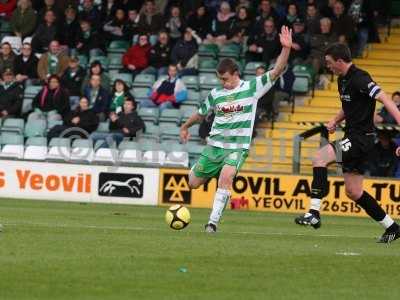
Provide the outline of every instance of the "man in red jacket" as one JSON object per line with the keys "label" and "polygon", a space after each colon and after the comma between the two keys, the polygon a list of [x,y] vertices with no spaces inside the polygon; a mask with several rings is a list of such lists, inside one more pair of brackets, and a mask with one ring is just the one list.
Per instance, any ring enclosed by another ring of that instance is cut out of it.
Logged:
{"label": "man in red jacket", "polygon": [[1,18],[5,18],[8,20],[11,16],[16,6],[17,0],[0,0],[0,16]]}
{"label": "man in red jacket", "polygon": [[125,68],[131,72],[133,76],[133,78],[149,65],[149,57],[151,46],[148,41],[148,36],[142,33],[139,37],[138,43],[133,46],[123,55],[122,62]]}

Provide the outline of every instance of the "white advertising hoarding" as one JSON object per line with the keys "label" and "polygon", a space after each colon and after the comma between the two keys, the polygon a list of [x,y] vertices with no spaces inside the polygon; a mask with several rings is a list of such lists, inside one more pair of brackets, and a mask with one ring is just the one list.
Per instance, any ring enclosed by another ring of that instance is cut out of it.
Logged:
{"label": "white advertising hoarding", "polygon": [[159,169],[112,166],[82,165],[42,162],[38,162],[5,160],[0,160],[0,197],[11,198],[18,198],[82,202],[111,203],[153,205],[157,205],[159,186]]}

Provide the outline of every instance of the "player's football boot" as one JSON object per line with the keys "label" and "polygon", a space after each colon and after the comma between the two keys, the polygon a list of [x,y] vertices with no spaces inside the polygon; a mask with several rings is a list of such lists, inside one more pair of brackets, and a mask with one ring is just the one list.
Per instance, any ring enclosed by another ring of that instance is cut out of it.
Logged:
{"label": "player's football boot", "polygon": [[216,225],[212,224],[213,223],[209,223],[205,225],[205,232],[208,233],[216,233],[217,229]]}
{"label": "player's football boot", "polygon": [[400,238],[400,227],[396,225],[394,229],[388,228],[386,230],[380,238],[378,239],[378,243],[386,243],[388,244],[399,238]]}
{"label": "player's football boot", "polygon": [[307,212],[307,213],[296,218],[295,219],[295,223],[299,225],[310,226],[311,226],[315,229],[317,229],[321,227],[321,221],[320,216],[309,212]]}

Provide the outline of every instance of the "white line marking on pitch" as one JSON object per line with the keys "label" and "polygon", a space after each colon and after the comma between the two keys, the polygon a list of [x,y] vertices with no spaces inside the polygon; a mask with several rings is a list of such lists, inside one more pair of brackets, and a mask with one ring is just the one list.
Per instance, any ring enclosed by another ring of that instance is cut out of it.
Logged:
{"label": "white line marking on pitch", "polygon": [[[89,225],[80,225],[58,224],[39,223],[33,222],[4,223],[3,221],[3,225],[8,226],[33,226],[55,228],[80,228],[89,229],[112,230],[149,231],[162,231],[158,228],[140,227],[105,226]],[[226,231],[221,233],[224,234],[249,235],[275,236],[287,236],[310,237],[317,237],[326,238],[324,237],[333,238],[349,238],[370,239],[372,236],[356,236],[333,234],[318,234],[296,233],[270,232],[256,232],[242,231],[238,231],[228,232]]]}

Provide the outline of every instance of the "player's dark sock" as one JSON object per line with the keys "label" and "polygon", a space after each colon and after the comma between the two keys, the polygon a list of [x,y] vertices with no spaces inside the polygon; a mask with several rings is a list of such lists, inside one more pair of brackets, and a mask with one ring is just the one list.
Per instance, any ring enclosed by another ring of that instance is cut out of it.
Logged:
{"label": "player's dark sock", "polygon": [[[319,212],[321,204],[321,200],[326,196],[328,192],[327,169],[326,167],[314,167],[313,170],[313,178],[311,186],[311,198],[310,213]],[[319,213],[318,213],[318,217],[319,217]]]}
{"label": "player's dark sock", "polygon": [[318,210],[310,209],[309,212],[310,213],[314,215],[315,217],[320,218],[320,212]]}
{"label": "player's dark sock", "polygon": [[400,228],[400,226],[395,222],[387,229],[390,231],[398,231]]}
{"label": "player's dark sock", "polygon": [[[358,205],[360,205],[371,218],[378,222],[379,222],[383,221],[386,217],[390,218],[391,217],[387,216],[385,212],[374,198],[369,194],[365,191],[364,191],[361,197],[356,201]],[[393,224],[392,222],[389,226],[384,226],[387,228]],[[390,221],[393,222],[393,220]]]}

